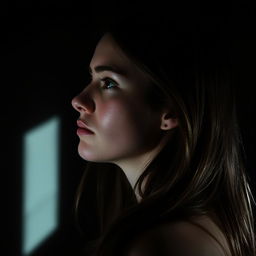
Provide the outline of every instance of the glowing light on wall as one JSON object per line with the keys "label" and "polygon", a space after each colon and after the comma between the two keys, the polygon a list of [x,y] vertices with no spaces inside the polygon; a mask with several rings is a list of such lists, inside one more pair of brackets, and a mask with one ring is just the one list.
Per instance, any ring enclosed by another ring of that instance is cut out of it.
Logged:
{"label": "glowing light on wall", "polygon": [[58,117],[54,117],[29,131],[24,135],[23,142],[23,206],[22,229],[22,254],[27,256],[55,231],[58,226],[58,215],[59,171],[59,145],[60,121]]}

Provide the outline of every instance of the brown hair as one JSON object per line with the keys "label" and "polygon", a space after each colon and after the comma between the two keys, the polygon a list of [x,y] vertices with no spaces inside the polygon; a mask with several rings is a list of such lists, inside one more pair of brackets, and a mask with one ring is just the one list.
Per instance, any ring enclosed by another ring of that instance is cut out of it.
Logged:
{"label": "brown hair", "polygon": [[[127,24],[123,21],[103,29],[100,34],[110,33],[123,51],[152,81],[152,86],[146,95],[150,107],[157,110],[165,104],[171,103],[179,120],[179,126],[173,130],[173,135],[169,142],[163,149],[152,161],[139,178],[136,184],[143,199],[138,205],[133,190],[119,166],[109,163],[88,163],[77,193],[76,209],[79,209],[79,203],[89,185],[97,189],[95,196],[98,225],[98,233],[94,235],[93,240],[90,244],[97,256],[104,255],[121,255],[135,236],[154,226],[165,221],[174,221],[204,214],[216,217],[217,223],[227,238],[232,255],[239,256],[252,256],[256,254],[255,243],[253,205],[254,201],[249,184],[250,180],[245,169],[245,153],[237,119],[234,82],[232,70],[232,57],[229,50],[231,41],[225,37],[227,30],[220,30],[219,23],[193,20],[190,24],[167,20],[157,23],[135,20]],[[141,188],[143,180],[147,177],[144,192]],[[96,184],[92,185],[93,180]]]}

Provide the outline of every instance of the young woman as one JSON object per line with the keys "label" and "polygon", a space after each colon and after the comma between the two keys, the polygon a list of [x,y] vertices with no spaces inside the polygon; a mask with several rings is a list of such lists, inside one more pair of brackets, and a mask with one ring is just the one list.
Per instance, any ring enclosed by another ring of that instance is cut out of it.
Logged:
{"label": "young woman", "polygon": [[79,113],[78,126],[83,128],[78,129],[79,142],[78,153],[84,160],[88,161],[86,170],[78,191],[77,207],[82,194],[92,197],[93,193],[85,192],[89,185],[93,189],[92,181],[96,180],[95,200],[97,205],[92,204],[97,210],[98,231],[94,235],[94,241],[88,246],[92,255],[161,256],[199,256],[203,255],[222,256],[255,256],[255,243],[253,209],[253,199],[243,161],[244,153],[236,115],[232,68],[232,59],[229,53],[230,41],[225,31],[221,31],[219,27],[204,21],[183,23],[171,21],[154,22],[133,20],[126,22],[119,22],[100,31],[100,36],[89,67],[92,79],[80,94],[73,98],[72,105]]}

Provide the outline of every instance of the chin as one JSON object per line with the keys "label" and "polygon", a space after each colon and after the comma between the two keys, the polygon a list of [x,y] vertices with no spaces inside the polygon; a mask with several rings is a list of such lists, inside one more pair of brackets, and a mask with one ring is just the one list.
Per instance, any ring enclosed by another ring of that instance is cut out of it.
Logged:
{"label": "chin", "polygon": [[78,152],[79,156],[83,159],[90,162],[95,162],[93,158],[93,157],[88,156],[88,155],[83,152]]}
{"label": "chin", "polygon": [[78,149],[78,153],[81,158],[89,162],[105,162],[101,159],[100,159],[94,155],[92,154],[89,153],[91,152],[79,151]]}
{"label": "chin", "polygon": [[90,153],[84,150],[82,150],[78,148],[78,153],[81,158],[87,161],[91,161],[92,156],[89,154]]}

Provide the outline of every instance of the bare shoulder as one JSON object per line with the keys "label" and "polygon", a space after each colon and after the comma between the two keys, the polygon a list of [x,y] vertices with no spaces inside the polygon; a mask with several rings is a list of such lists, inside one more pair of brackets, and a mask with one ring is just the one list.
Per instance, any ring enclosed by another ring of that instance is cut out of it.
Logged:
{"label": "bare shoulder", "polygon": [[184,221],[174,222],[159,226],[145,233],[136,239],[135,240],[128,255],[129,256],[231,256],[228,248],[228,244],[224,235],[215,223],[208,216],[201,216],[199,217],[193,218],[189,221]]}

